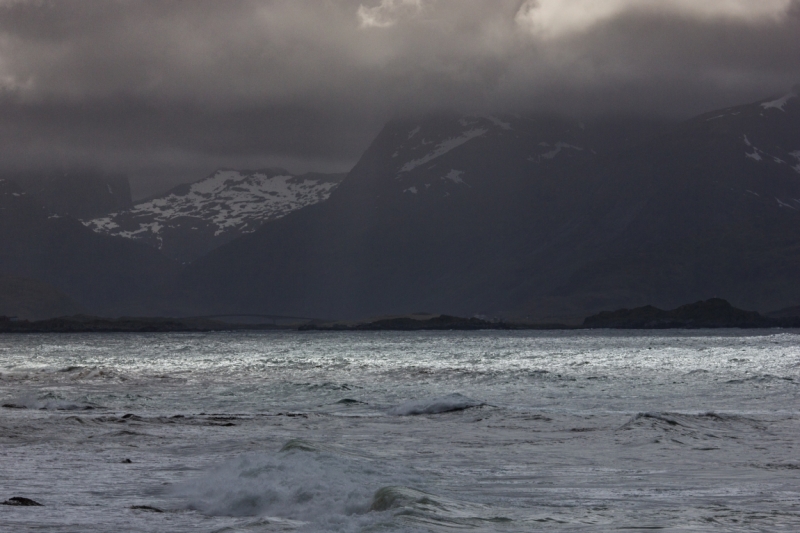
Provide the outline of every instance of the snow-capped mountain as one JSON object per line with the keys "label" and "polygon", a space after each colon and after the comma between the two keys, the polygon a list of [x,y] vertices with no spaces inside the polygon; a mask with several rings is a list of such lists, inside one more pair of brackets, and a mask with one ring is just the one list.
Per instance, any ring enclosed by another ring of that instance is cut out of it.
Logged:
{"label": "snow-capped mountain", "polygon": [[570,229],[574,199],[593,185],[580,183],[581,169],[601,157],[655,133],[664,125],[635,120],[606,120],[602,124],[555,117],[491,116],[463,116],[445,114],[388,123],[327,203],[274,222],[255,234],[244,236],[193,263],[185,272],[185,291],[207,299],[210,310],[242,309],[279,314],[303,310],[304,316],[358,317],[428,309],[460,315],[510,308],[507,300],[527,298],[527,292],[513,291],[529,270],[530,257],[554,237]]}
{"label": "snow-capped mountain", "polygon": [[160,249],[167,255],[183,262],[191,261],[240,235],[253,232],[265,222],[282,217],[291,212],[327,199],[343,178],[344,174],[316,174],[292,175],[280,168],[253,171],[219,170],[198,182],[178,186],[163,195],[137,203],[132,208],[83,222],[96,232],[141,241]]}

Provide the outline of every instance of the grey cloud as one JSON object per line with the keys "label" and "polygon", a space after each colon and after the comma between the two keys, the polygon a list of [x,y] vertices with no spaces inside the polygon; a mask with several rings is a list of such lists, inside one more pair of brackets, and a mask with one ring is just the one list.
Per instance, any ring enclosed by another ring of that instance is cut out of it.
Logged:
{"label": "grey cloud", "polygon": [[[440,109],[538,111],[586,114],[620,111],[678,117],[779,92],[800,81],[800,4],[786,0],[769,0],[775,13],[747,12],[747,0],[718,0],[720,14],[692,11],[685,0],[668,0],[672,8],[652,12],[629,8],[628,0],[596,0],[609,7],[590,23],[577,26],[564,18],[564,31],[541,35],[519,20],[532,3],[521,0],[230,0],[223,2],[211,0],[25,0],[0,3],[0,169],[79,162],[130,173],[133,179],[172,182],[200,177],[217,166],[260,166],[283,164],[299,169],[341,170],[352,164],[384,121],[391,117]],[[576,8],[562,16],[581,15],[581,0],[567,0]],[[551,9],[553,0],[540,0],[540,7]]]}

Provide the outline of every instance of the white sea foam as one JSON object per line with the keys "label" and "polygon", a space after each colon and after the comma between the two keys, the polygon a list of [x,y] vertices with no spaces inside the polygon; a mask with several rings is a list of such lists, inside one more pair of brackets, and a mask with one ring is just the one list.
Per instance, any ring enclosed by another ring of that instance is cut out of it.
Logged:
{"label": "white sea foam", "polygon": [[225,462],[204,475],[176,488],[176,492],[188,501],[188,507],[210,516],[255,516],[288,520],[305,531],[357,531],[382,519],[377,513],[371,511],[374,493],[381,485],[383,470],[367,461],[357,461],[351,458],[320,451],[312,451],[302,447],[293,447],[287,451],[271,454],[249,454],[240,456]]}

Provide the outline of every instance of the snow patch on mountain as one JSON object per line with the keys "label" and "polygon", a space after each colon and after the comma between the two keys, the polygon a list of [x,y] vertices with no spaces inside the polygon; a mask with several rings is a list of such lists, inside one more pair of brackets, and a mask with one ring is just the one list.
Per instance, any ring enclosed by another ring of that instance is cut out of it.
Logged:
{"label": "snow patch on mountain", "polygon": [[97,232],[126,238],[147,240],[161,248],[161,236],[165,231],[188,226],[195,231],[199,225],[212,231],[214,238],[229,232],[248,233],[256,230],[263,222],[281,217],[295,210],[327,199],[339,183],[339,179],[328,179],[322,175],[294,176],[277,169],[273,171],[253,171],[219,170],[207,178],[189,185],[180,186],[160,197],[141,202],[127,210],[83,222],[88,227]]}
{"label": "snow patch on mountain", "polygon": [[576,146],[563,142],[557,142],[552,150],[540,155],[541,158],[552,159],[556,157],[563,149],[573,149],[582,152],[583,148]]}
{"label": "snow patch on mountain", "polygon": [[797,151],[790,152],[789,155],[795,158],[798,162],[797,166],[792,167],[796,172],[800,173],[800,150],[795,150]]}
{"label": "snow patch on mountain", "polygon": [[461,178],[465,172],[453,169],[445,176],[440,179],[444,180],[448,180],[454,183],[458,184],[462,184],[466,185],[466,182]]}
{"label": "snow patch on mountain", "polygon": [[439,143],[433,150],[423,157],[409,161],[402,166],[399,172],[408,172],[437,158],[475,138],[483,135],[487,133],[488,129],[484,128],[474,128],[463,132],[460,136],[447,139]]}
{"label": "snow patch on mountain", "polygon": [[758,152],[758,149],[754,149],[753,153],[745,153],[746,157],[747,157],[756,161],[760,161],[763,159],[762,158]]}
{"label": "snow patch on mountain", "polygon": [[582,147],[577,146],[561,141],[552,144],[545,142],[539,142],[537,146],[548,149],[546,152],[533,156],[527,158],[527,160],[536,163],[540,163],[543,159],[548,160],[553,160],[563,151],[567,149],[578,151],[583,151]]}
{"label": "snow patch on mountain", "polygon": [[[747,147],[752,149],[752,153],[745,150],[745,156],[757,162],[764,160],[765,156],[768,160],[770,159],[777,164],[787,164],[787,162],[779,157],[769,153],[753,145],[745,134],[743,137],[744,142]],[[799,163],[798,165],[790,168],[800,173],[800,150],[793,152],[789,152],[788,155],[797,159]]]}
{"label": "snow patch on mountain", "polygon": [[492,115],[487,115],[482,117],[489,121],[494,125],[504,130],[508,131],[512,130],[511,124],[500,119]]}
{"label": "snow patch on mountain", "polygon": [[762,109],[777,109],[785,112],[784,108],[788,101],[798,96],[796,92],[792,92],[785,95],[780,98],[767,102],[761,104]]}

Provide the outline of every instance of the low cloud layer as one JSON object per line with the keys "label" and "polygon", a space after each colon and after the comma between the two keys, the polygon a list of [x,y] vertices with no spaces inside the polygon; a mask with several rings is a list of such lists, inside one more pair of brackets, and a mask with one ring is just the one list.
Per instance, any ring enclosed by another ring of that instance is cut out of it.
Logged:
{"label": "low cloud layer", "polygon": [[493,111],[539,111],[584,114],[623,112],[683,118],[700,111],[780,93],[800,80],[800,3],[796,0],[658,0],[311,0],[0,0],[0,170],[83,164],[128,173],[143,191],[197,178],[219,166],[250,167],[284,165],[296,170],[342,170],[352,165],[381,125],[391,117],[442,109]]}

